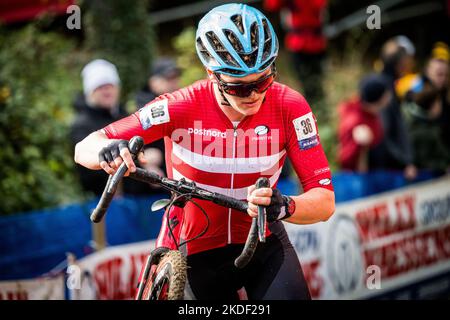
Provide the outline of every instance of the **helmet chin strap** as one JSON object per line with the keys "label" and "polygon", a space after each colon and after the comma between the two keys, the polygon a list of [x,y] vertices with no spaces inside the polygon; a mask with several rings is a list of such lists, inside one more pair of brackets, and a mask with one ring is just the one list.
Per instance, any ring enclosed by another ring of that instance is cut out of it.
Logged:
{"label": "helmet chin strap", "polygon": [[221,100],[221,105],[227,106],[231,107],[231,105],[228,100],[225,96],[222,89],[221,90],[220,86],[218,86],[218,89],[220,93],[223,100],[222,102]]}
{"label": "helmet chin strap", "polygon": [[[231,107],[231,105],[227,98],[226,98],[222,89],[218,83],[216,82],[217,87],[221,95],[222,99],[222,101],[220,101],[220,104],[224,106],[228,106]],[[210,70],[206,69],[208,74],[208,75],[212,75],[214,73]]]}

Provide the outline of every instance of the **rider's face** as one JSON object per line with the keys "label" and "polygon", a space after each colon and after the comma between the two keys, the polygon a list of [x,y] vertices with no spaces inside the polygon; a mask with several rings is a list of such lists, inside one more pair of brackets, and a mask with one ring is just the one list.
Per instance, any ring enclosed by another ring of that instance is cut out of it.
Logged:
{"label": "rider's face", "polygon": [[[234,110],[240,114],[244,116],[252,115],[258,112],[261,106],[267,91],[260,93],[253,89],[248,97],[241,97],[234,95],[229,94],[224,91],[223,93],[226,98]],[[251,83],[257,81],[266,77],[272,73],[272,69],[270,68],[262,72],[250,75],[243,77],[234,77],[222,74],[218,75],[221,81],[226,83],[235,84],[244,84]],[[212,80],[218,83],[214,76],[215,75],[210,75]]]}

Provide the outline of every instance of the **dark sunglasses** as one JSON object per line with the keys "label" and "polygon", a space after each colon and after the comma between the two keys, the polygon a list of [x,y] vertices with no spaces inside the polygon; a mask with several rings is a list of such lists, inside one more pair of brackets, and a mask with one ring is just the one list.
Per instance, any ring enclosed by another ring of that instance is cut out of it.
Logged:
{"label": "dark sunglasses", "polygon": [[266,91],[273,83],[276,76],[276,70],[273,66],[272,71],[269,75],[250,83],[230,83],[226,82],[221,79],[219,74],[215,73],[214,74],[222,90],[226,93],[233,96],[242,97],[249,97],[254,90],[258,93],[262,93]]}

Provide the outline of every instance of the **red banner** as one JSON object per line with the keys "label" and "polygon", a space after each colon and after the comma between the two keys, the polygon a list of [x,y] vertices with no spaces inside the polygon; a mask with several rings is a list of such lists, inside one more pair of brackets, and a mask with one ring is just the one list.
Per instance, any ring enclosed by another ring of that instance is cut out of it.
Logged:
{"label": "red banner", "polygon": [[0,22],[6,24],[31,20],[45,13],[50,13],[58,15],[66,14],[67,7],[74,4],[74,0],[18,0],[12,1],[0,0]]}

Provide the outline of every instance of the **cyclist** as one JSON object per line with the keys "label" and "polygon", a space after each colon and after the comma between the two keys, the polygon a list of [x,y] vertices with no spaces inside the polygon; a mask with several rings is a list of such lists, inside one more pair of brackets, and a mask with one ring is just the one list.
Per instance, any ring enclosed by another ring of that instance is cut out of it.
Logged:
{"label": "cyclist", "polygon": [[[334,197],[329,166],[320,142],[315,118],[303,96],[287,86],[274,81],[276,74],[274,61],[278,53],[278,41],[270,21],[258,9],[242,4],[226,4],[213,9],[200,20],[196,36],[196,47],[199,57],[207,71],[207,78],[172,93],[160,96],[132,115],[91,134],[75,147],[75,161],[91,169],[102,169],[112,175],[124,160],[131,173],[137,170],[127,147],[127,140],[136,135],[142,136],[146,144],[164,136],[165,141],[168,176],[175,179],[185,178],[194,181],[200,187],[240,199],[247,199],[249,206],[248,215],[204,201],[197,202],[208,213],[209,223],[197,206],[189,202],[183,208],[172,207],[169,226],[164,219],[156,246],[177,247],[171,235],[180,241],[190,241],[179,248],[187,254],[188,274],[187,292],[197,299],[238,299],[237,291],[251,299],[311,299],[296,252],[287,237],[282,220],[297,224],[309,224],[327,220],[334,211]],[[240,271],[232,263],[241,251],[250,228],[251,218],[256,216],[258,205],[265,205],[269,224],[266,231],[267,241],[259,245],[251,262]],[[290,158],[305,193],[295,196],[285,196],[275,187],[286,157]],[[270,188],[255,189],[254,184],[261,175],[270,179]],[[207,232],[198,237],[208,223]]]}

